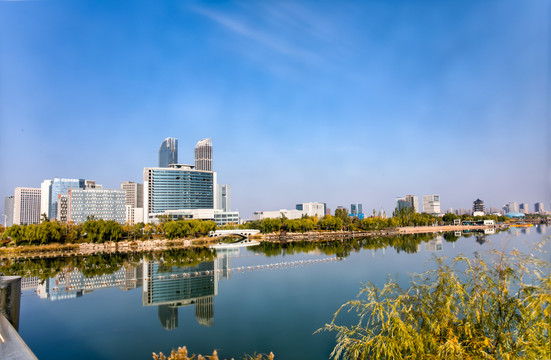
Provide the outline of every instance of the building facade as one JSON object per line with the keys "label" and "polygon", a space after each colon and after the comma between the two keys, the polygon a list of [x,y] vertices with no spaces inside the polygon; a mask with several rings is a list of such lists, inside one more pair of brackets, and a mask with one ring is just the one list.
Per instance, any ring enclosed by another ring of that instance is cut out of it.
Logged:
{"label": "building facade", "polygon": [[438,195],[427,195],[423,196],[423,211],[428,214],[434,215],[438,215],[441,213],[440,206],[440,196]]}
{"label": "building facade", "polygon": [[162,143],[159,149],[159,167],[164,168],[168,167],[169,165],[178,163],[178,140],[175,138],[167,137]]}
{"label": "building facade", "polygon": [[231,211],[231,189],[230,185],[224,184],[218,184],[217,186],[218,190],[216,195],[217,199],[216,204],[216,208],[224,211],[227,212]]}
{"label": "building facade", "polygon": [[195,169],[190,165],[183,165],[173,164],[168,168],[144,168],[143,174],[144,198],[144,222],[148,223],[155,217],[169,210],[204,209],[214,209],[214,203],[216,188],[216,173],[211,171],[200,171]]}
{"label": "building facade", "polygon": [[109,220],[113,220],[121,224],[126,223],[126,209],[125,205],[126,197],[125,191],[120,189],[70,189],[68,192],[68,221],[76,223],[84,223],[90,215],[98,219]]}
{"label": "building facade", "polygon": [[203,139],[198,142],[195,147],[195,169],[202,171],[212,171],[212,140],[209,138]]}
{"label": "building facade", "polygon": [[544,207],[544,203],[540,202],[534,204],[534,210],[536,213],[543,214],[545,211]]}
{"label": "building facade", "polygon": [[302,213],[301,217],[303,215],[314,217],[312,216],[317,216],[320,218],[324,216],[325,216],[326,210],[326,203],[308,202],[310,203],[305,203],[297,204],[296,206],[296,210],[298,210],[302,212]]}
{"label": "building facade", "polygon": [[129,181],[121,182],[120,188],[126,191],[126,198],[125,205],[129,205],[135,208],[143,208],[143,184],[138,183]]}
{"label": "building facade", "polygon": [[49,219],[57,219],[58,209],[58,205],[59,195],[67,195],[69,189],[78,188],[85,189],[88,182],[88,187],[93,183],[95,188],[95,181],[82,179],[55,178],[52,180],[44,180],[41,186],[41,214],[46,214]]}
{"label": "building facade", "polygon": [[40,224],[41,196],[41,188],[16,187],[14,193],[13,220],[13,224],[23,225],[32,224]]}
{"label": "building facade", "polygon": [[8,227],[13,225],[14,203],[14,197],[15,196],[11,195],[4,198],[4,213],[5,211],[4,218],[4,227]]}

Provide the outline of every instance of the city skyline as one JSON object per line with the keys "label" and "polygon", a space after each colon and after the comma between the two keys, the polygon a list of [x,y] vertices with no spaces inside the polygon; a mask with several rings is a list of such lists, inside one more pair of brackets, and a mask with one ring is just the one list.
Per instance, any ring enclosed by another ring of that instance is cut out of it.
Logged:
{"label": "city skyline", "polygon": [[[545,106],[549,92],[549,3],[506,2],[429,4],[396,2],[385,4],[370,2],[274,4],[227,3],[157,4],[137,2],[121,5],[92,3],[0,1],[0,40],[4,46],[0,56],[0,190],[2,197],[13,195],[14,187],[39,187],[43,179],[63,178],[94,179],[108,188],[118,188],[122,181],[141,182],[143,168],[157,166],[159,144],[167,137],[179,138],[180,147],[191,150],[179,153],[179,163],[194,164],[193,146],[198,139],[213,138],[213,159],[220,183],[231,184],[232,207],[247,219],[257,210],[284,208],[300,202],[325,202],[330,208],[362,202],[366,215],[373,209],[391,214],[398,196],[440,194],[442,209],[469,208],[478,197],[489,207],[500,207],[510,202],[550,205],[549,176],[549,115]],[[532,146],[528,149],[519,148],[524,142]]]}

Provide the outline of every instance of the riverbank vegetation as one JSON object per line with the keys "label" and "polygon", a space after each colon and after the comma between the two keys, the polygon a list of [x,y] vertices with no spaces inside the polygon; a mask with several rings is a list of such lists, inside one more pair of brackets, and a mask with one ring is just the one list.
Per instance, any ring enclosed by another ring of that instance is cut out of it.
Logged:
{"label": "riverbank vegetation", "polygon": [[[551,357],[550,337],[551,333],[551,279],[549,262],[516,251],[505,253],[495,251],[490,253],[489,259],[478,256],[471,259],[458,255],[449,266],[441,258],[435,258],[436,268],[419,275],[413,276],[408,289],[403,289],[391,278],[382,289],[370,284],[361,289],[357,299],[352,300],[341,306],[334,316],[333,320],[318,331],[335,331],[337,343],[331,355],[333,359],[546,359]],[[351,325],[338,324],[342,311],[355,312],[359,319]]]}
{"label": "riverbank vegetation", "polygon": [[190,220],[164,221],[157,225],[140,223],[133,225],[122,225],[112,220],[96,219],[92,217],[82,224],[65,224],[54,220],[50,221],[44,221],[39,224],[21,225],[15,224],[7,228],[0,229],[1,246],[62,244],[95,243],[116,242],[123,240],[141,240],[159,238],[165,238],[171,240],[177,238],[193,238],[207,235],[210,231],[216,229],[216,224],[212,221]]}
{"label": "riverbank vegetation", "polygon": [[[68,224],[55,221],[44,221],[39,224],[21,225],[13,225],[7,228],[0,227],[1,246],[37,245],[56,244],[101,243],[113,241],[130,240],[192,238],[205,236],[218,228],[214,221],[192,220],[172,220],[167,217],[161,217],[159,224],[150,224],[138,223],[134,225],[122,225],[112,220],[104,220],[91,217],[82,224]],[[344,209],[337,209],[334,216],[314,217],[304,216],[299,219],[288,219],[284,217],[252,221],[245,224],[221,226],[221,229],[255,229],[264,234],[278,232],[301,233],[313,231],[375,231],[410,226],[442,225],[453,223],[454,219],[473,220],[472,216],[466,215],[459,216],[450,214],[439,217],[423,213],[416,213],[409,209],[394,212],[393,217],[387,217],[383,214],[377,214],[361,220],[357,217],[350,217]],[[507,221],[507,218],[493,215],[488,215],[481,217],[476,217],[476,220],[491,219],[497,222]]]}

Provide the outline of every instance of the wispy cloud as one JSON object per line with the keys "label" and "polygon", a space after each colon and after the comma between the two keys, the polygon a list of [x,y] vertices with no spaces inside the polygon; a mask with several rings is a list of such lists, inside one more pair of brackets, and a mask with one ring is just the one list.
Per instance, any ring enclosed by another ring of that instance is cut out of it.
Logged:
{"label": "wispy cloud", "polygon": [[280,54],[305,63],[314,64],[319,64],[324,62],[323,58],[314,52],[295,45],[282,37],[276,35],[271,31],[263,31],[245,21],[236,18],[204,7],[195,6],[190,8],[195,12],[205,17],[229,30],[234,33],[244,37]]}

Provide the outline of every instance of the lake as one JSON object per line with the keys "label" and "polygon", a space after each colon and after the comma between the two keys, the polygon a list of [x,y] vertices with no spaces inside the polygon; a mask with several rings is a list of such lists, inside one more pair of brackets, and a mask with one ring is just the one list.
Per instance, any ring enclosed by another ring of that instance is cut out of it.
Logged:
{"label": "lake", "polygon": [[[214,253],[206,249],[189,251],[177,250],[161,253],[101,255],[85,257],[27,261],[4,261],[2,271],[7,274],[17,272],[24,277],[19,328],[20,334],[39,359],[151,359],[152,352],[169,353],[172,348],[185,345],[191,353],[209,355],[217,348],[220,358],[241,359],[246,354],[275,352],[276,359],[327,359],[335,344],[333,333],[312,334],[330,320],[334,312],[345,302],[356,297],[362,284],[369,282],[382,286],[390,275],[403,286],[407,285],[410,273],[419,273],[435,265],[430,260],[435,256],[445,256],[448,260],[461,253],[470,256],[475,252],[486,252],[491,249],[531,251],[533,244],[547,237],[548,228],[542,225],[524,229],[513,229],[495,234],[472,233],[466,234],[427,234],[375,239],[371,238],[337,242],[288,244],[283,246],[269,244],[262,246],[233,249]],[[549,250],[549,242],[544,246]]]}

